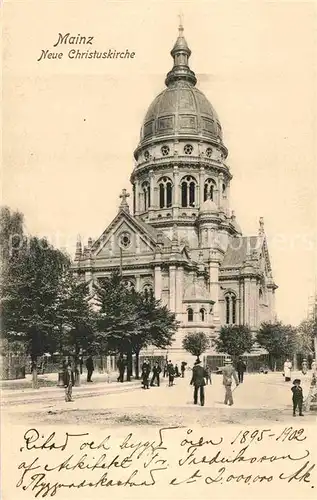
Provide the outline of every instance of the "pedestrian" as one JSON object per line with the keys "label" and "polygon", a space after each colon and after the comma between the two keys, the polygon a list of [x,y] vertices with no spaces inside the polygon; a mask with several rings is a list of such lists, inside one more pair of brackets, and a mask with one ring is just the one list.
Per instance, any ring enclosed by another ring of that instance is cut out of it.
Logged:
{"label": "pedestrian", "polygon": [[316,361],[314,358],[311,365],[311,369],[313,373],[314,375],[314,373],[317,374],[317,366]]}
{"label": "pedestrian", "polygon": [[175,370],[173,365],[170,360],[167,366],[167,370],[169,381],[169,387],[173,386],[174,384]]}
{"label": "pedestrian", "polygon": [[237,370],[239,383],[243,383],[244,374],[246,370],[246,365],[243,360],[241,356],[240,356],[236,366]]}
{"label": "pedestrian", "polygon": [[148,360],[146,359],[142,365],[141,369],[142,373],[142,380],[143,388],[145,389],[149,389],[149,377],[151,369]]}
{"label": "pedestrian", "polygon": [[211,368],[208,364],[206,367],[205,373],[206,371],[206,385],[208,385],[208,383],[212,384],[211,375]]}
{"label": "pedestrian", "polygon": [[302,410],[303,404],[303,393],[301,385],[301,380],[296,378],[293,382],[293,386],[291,389],[293,394],[292,398],[293,404],[293,416],[296,416],[296,410],[298,406],[299,412],[299,416],[303,416]]}
{"label": "pedestrian", "polygon": [[64,377],[63,375],[64,380],[65,394],[65,401],[68,402],[72,402],[72,388],[74,385],[75,381],[74,377],[74,373],[72,369],[71,364],[72,363],[68,362],[65,367],[64,372]]}
{"label": "pedestrian", "polygon": [[157,361],[154,365],[153,369],[153,373],[150,385],[153,386],[155,386],[154,385],[155,380],[158,387],[160,386],[160,378],[161,368],[158,363]]}
{"label": "pedestrian", "polygon": [[179,369],[177,364],[175,364],[175,375],[176,377],[180,377],[180,374]]}
{"label": "pedestrian", "polygon": [[125,369],[126,364],[122,354],[121,353],[117,362],[117,366],[119,373],[119,375],[117,379],[117,382],[119,382],[123,383],[124,379],[124,375]]}
{"label": "pedestrian", "polygon": [[94,370],[94,365],[93,360],[91,355],[90,354],[86,360],[87,376],[87,382],[92,382],[91,378]]}
{"label": "pedestrian", "polygon": [[201,360],[197,359],[193,368],[192,373],[192,378],[190,384],[190,385],[194,385],[194,404],[197,404],[198,400],[198,391],[199,393],[200,402],[201,406],[204,406],[205,402],[205,396],[204,387],[206,384],[205,379],[207,375],[206,371],[201,365]]}
{"label": "pedestrian", "polygon": [[291,379],[291,375],[292,363],[288,360],[290,359],[286,359],[286,360],[284,364],[284,372],[285,382],[289,382]]}
{"label": "pedestrian", "polygon": [[83,357],[84,356],[80,355],[79,358],[80,374],[84,373],[83,372]]}
{"label": "pedestrian", "polygon": [[223,384],[225,387],[225,396],[224,403],[225,405],[229,404],[229,406],[233,405],[232,386],[232,378],[234,378],[237,387],[239,385],[239,381],[235,370],[232,364],[231,358],[227,358],[225,361],[225,366],[222,371],[223,377]]}
{"label": "pedestrian", "polygon": [[308,367],[307,360],[304,358],[302,362],[302,371],[303,375],[306,375],[308,370]]}
{"label": "pedestrian", "polygon": [[167,361],[164,363],[163,374],[164,379],[168,374],[167,365],[168,367],[168,363]]}
{"label": "pedestrian", "polygon": [[186,370],[186,365],[187,363],[183,361],[181,364],[181,377],[184,378],[185,368]]}

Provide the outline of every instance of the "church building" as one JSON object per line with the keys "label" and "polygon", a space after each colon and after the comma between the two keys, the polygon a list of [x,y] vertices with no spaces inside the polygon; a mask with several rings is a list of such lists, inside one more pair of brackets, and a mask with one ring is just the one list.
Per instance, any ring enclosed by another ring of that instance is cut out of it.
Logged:
{"label": "church building", "polygon": [[[233,212],[230,208],[230,185],[233,177],[227,161],[228,151],[224,143],[221,123],[215,110],[206,97],[196,86],[197,78],[189,66],[190,51],[180,26],[179,35],[172,50],[173,67],[166,76],[164,89],[150,104],[141,128],[140,140],[134,152],[135,165],[130,178],[131,186],[132,212],[127,201],[130,192],[123,190],[117,215],[99,238],[94,241],[90,238],[85,246],[78,239],[73,267],[78,274],[91,284],[111,274],[114,269],[120,267],[127,286],[139,290],[152,289],[155,295],[175,313],[180,326],[168,355],[175,361],[186,359],[181,340],[189,332],[203,331],[212,339],[223,325],[248,325],[255,333],[262,321],[274,320],[274,303],[276,285],[273,278],[263,221],[260,217],[258,235],[244,236]],[[213,354],[212,346],[209,354]]]}

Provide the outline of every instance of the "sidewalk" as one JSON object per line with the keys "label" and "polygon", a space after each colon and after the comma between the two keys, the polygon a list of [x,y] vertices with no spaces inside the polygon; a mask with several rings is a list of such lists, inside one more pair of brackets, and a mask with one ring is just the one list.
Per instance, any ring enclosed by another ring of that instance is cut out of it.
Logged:
{"label": "sidewalk", "polygon": [[[65,388],[57,386],[58,374],[56,373],[51,373],[49,374],[39,375],[39,389],[32,389],[32,375],[27,375],[25,379],[1,381],[1,397],[2,401],[13,399],[22,399],[27,396],[33,398],[42,397],[46,395],[53,395],[62,391]],[[80,386],[75,386],[74,389],[76,392],[92,394],[98,394],[104,391],[111,392],[124,389],[125,391],[130,387],[139,387],[141,382],[142,381],[133,379],[129,382],[117,383],[117,373],[112,373],[108,378],[108,374],[100,373],[93,374],[92,383],[88,383],[86,377],[86,373],[81,374]]]}

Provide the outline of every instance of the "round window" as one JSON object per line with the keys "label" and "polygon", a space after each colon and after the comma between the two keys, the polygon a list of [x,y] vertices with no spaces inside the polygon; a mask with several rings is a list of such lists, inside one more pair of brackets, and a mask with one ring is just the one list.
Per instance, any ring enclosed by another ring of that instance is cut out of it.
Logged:
{"label": "round window", "polygon": [[161,147],[161,152],[163,156],[167,156],[169,154],[170,150],[169,146],[165,145]]}
{"label": "round window", "polygon": [[121,247],[125,249],[130,247],[131,243],[131,238],[129,233],[125,232],[120,235],[119,243]]}
{"label": "round window", "polygon": [[190,144],[186,144],[184,147],[184,153],[188,155],[191,155],[193,151],[193,146]]}

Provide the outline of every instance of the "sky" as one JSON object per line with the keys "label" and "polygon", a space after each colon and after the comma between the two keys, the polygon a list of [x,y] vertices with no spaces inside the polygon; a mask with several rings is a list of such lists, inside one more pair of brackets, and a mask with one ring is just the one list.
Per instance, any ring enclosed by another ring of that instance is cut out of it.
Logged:
{"label": "sky", "polygon": [[[98,1],[12,1],[5,2],[3,28],[3,142],[2,203],[25,213],[27,231],[32,234],[45,235],[56,245],[73,253],[77,236],[97,238],[117,214],[121,188],[131,189],[129,178],[134,166],[133,153],[138,144],[141,123],[151,102],[164,87],[165,74],[173,67],[170,51],[177,37],[178,15],[182,13],[186,39],[192,51],[190,66],[196,73],[199,89],[205,93],[219,115],[229,153],[228,161],[233,177],[231,184],[231,206],[245,235],[257,234],[259,217],[263,215],[275,281],[279,286],[276,295],[277,314],[281,320],[296,324],[306,317],[309,298],[315,291],[317,254],[316,236],[317,192],[316,159],[316,112],[317,2],[264,2],[260,0],[230,1]],[[55,45],[59,33],[93,37],[92,45],[75,46],[81,50],[112,50],[136,52],[134,59],[70,60],[67,55],[73,45]],[[39,59],[43,49],[63,54],[61,59]]]}

